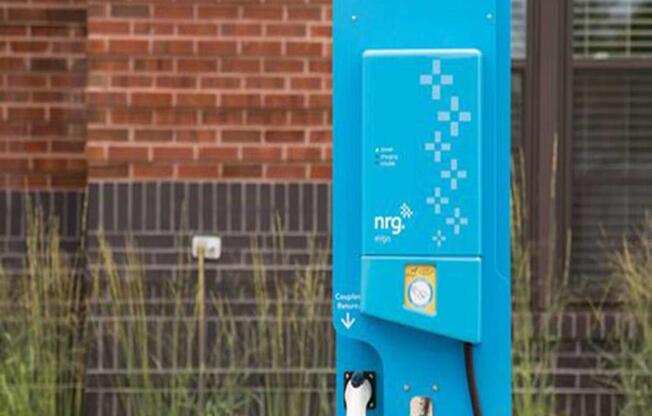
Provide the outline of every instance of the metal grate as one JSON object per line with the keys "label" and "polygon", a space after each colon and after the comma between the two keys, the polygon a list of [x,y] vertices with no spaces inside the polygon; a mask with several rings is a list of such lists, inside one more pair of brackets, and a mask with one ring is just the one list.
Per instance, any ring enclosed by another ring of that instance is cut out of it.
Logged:
{"label": "metal grate", "polygon": [[573,14],[574,30],[574,52],[576,57],[581,58],[603,59],[613,57],[627,57],[652,56],[652,2],[648,0],[574,0]]}
{"label": "metal grate", "polygon": [[608,255],[618,248],[624,236],[630,235],[642,225],[647,212],[652,209],[652,114],[652,73],[636,73],[579,71],[576,76],[574,99],[573,182],[573,276],[597,278],[607,276],[609,272],[607,261]]}

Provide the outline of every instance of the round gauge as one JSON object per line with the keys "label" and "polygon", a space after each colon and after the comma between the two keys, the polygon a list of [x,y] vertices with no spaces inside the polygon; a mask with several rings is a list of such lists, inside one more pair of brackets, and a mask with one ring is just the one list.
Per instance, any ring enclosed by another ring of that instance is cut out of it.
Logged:
{"label": "round gauge", "polygon": [[409,301],[414,305],[422,308],[427,306],[431,303],[433,296],[433,289],[430,283],[426,280],[422,278],[417,278],[409,285],[408,289],[408,293]]}

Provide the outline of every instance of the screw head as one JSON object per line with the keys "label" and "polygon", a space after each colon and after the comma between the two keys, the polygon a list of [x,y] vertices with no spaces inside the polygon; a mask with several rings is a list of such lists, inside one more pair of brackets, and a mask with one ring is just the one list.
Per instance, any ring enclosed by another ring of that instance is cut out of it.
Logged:
{"label": "screw head", "polygon": [[432,388],[433,392],[438,392],[439,390],[439,386],[437,384],[433,384]]}
{"label": "screw head", "polygon": [[489,13],[486,15],[486,19],[488,20],[492,20],[494,19],[494,15],[493,13]]}
{"label": "screw head", "polygon": [[351,18],[352,22],[355,22],[353,23],[357,22],[358,18],[356,15],[353,15]]}
{"label": "screw head", "polygon": [[406,392],[410,391],[411,387],[409,384],[404,384],[403,389]]}

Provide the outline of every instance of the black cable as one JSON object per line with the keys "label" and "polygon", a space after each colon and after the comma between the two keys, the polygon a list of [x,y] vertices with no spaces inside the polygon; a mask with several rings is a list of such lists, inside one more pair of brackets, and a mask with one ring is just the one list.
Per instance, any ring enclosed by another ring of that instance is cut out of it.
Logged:
{"label": "black cable", "polygon": [[482,413],[479,394],[477,386],[475,371],[474,366],[473,349],[473,345],[470,343],[464,343],[464,352],[466,371],[468,387],[469,392],[474,416],[482,416]]}

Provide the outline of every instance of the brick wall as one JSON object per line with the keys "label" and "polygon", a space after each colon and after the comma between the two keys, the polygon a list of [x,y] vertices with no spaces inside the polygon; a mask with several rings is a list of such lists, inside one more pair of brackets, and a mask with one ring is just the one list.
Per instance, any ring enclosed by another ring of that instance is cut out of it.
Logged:
{"label": "brick wall", "polygon": [[86,166],[84,152],[86,123],[85,118],[84,91],[86,71],[85,49],[86,29],[86,3],[81,0],[42,0],[38,1],[4,1],[0,3],[0,187],[77,188],[84,185]]}
{"label": "brick wall", "polygon": [[164,178],[187,179],[329,179],[331,154],[330,110],[331,78],[331,5],[329,0],[224,2],[220,1],[142,1],[90,0],[88,8],[88,147],[89,177],[91,181],[132,179],[147,180]]}

